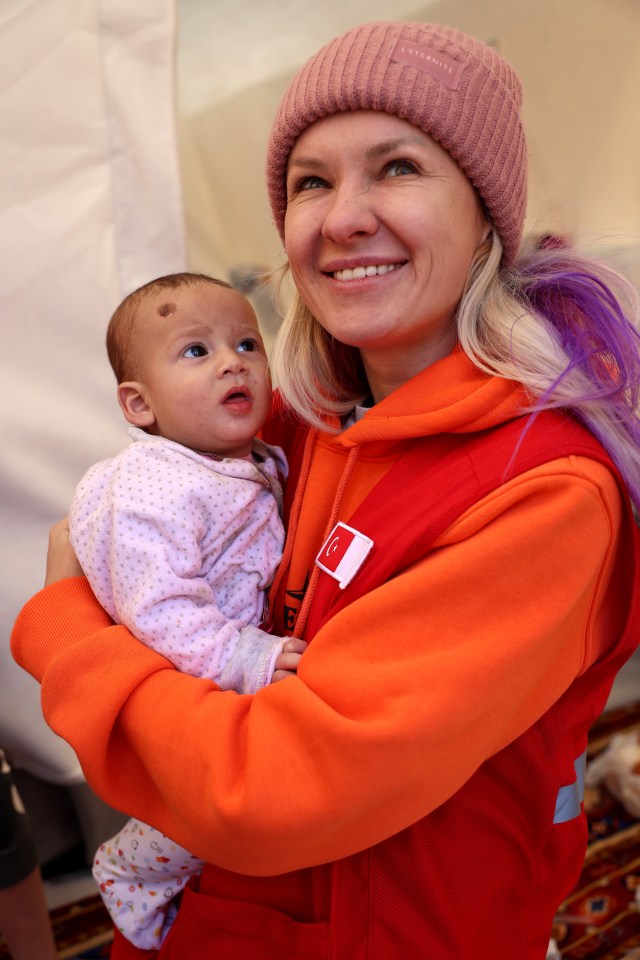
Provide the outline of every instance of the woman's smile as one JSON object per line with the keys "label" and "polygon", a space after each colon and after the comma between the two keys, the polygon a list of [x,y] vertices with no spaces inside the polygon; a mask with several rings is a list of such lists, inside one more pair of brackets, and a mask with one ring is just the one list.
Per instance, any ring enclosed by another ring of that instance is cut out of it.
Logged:
{"label": "woman's smile", "polygon": [[377,276],[383,276],[402,265],[398,263],[380,263],[378,264],[368,264],[365,266],[346,267],[329,272],[335,280],[342,282],[367,279]]}

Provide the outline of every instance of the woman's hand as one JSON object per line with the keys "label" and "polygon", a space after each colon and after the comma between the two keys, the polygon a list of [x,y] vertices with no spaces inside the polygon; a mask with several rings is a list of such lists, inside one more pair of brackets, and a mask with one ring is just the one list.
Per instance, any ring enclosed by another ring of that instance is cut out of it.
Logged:
{"label": "woman's hand", "polygon": [[50,529],[46,568],[45,586],[68,577],[83,576],[84,573],[70,544],[68,518],[63,518]]}
{"label": "woman's hand", "polygon": [[277,658],[275,664],[276,668],[271,679],[271,683],[277,682],[295,674],[302,655],[306,649],[307,643],[300,639],[294,637],[287,640],[284,645],[282,652]]}

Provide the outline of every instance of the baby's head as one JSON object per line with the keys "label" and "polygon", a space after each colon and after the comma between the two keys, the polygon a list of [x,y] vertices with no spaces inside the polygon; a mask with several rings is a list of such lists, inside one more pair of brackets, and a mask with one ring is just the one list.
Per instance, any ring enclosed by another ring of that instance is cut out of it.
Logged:
{"label": "baby's head", "polygon": [[271,395],[267,359],[255,314],[248,300],[226,283],[201,274],[179,273],[156,279],[135,290],[120,304],[110,321],[107,333],[107,352],[118,382],[118,400],[128,422],[196,450],[224,457],[240,457],[250,454],[253,439],[270,411]]}

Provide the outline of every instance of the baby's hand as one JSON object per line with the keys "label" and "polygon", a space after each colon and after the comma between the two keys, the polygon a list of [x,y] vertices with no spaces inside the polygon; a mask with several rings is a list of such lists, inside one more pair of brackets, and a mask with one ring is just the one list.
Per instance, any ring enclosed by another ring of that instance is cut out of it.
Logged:
{"label": "baby's hand", "polygon": [[45,581],[45,586],[65,578],[85,575],[70,544],[68,518],[64,517],[50,529]]}
{"label": "baby's hand", "polygon": [[273,683],[280,681],[296,673],[299,662],[307,646],[306,642],[295,637],[287,640],[284,645],[282,653],[277,658],[275,664],[276,668],[273,674],[271,681]]}

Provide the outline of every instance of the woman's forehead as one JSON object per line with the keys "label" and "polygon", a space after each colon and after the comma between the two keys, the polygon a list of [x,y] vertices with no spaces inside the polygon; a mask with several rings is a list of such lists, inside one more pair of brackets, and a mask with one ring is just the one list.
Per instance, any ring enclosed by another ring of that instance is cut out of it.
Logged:
{"label": "woman's forehead", "polygon": [[428,133],[405,119],[382,111],[355,110],[335,113],[319,119],[305,129],[294,144],[288,159],[287,173],[294,169],[303,172],[306,167],[316,170],[326,162],[336,159],[354,157],[365,162],[389,158],[395,153],[417,147],[428,151],[431,159],[445,165],[459,166],[444,147]]}
{"label": "woman's forehead", "polygon": [[406,119],[382,111],[364,110],[354,110],[335,113],[319,119],[304,129],[293,145],[289,160],[293,159],[297,163],[304,159],[305,152],[312,146],[330,145],[338,148],[342,146],[346,148],[353,144],[355,139],[371,141],[371,150],[381,152],[385,150],[387,143],[391,150],[395,143],[399,144],[412,142],[433,144],[442,149],[430,135]]}

